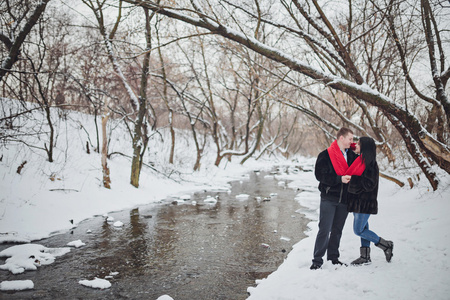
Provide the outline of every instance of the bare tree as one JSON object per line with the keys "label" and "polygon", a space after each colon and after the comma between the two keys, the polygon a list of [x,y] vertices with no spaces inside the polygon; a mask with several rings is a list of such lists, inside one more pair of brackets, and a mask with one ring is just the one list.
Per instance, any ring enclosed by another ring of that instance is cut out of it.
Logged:
{"label": "bare tree", "polygon": [[[68,44],[68,32],[64,30],[55,31],[60,25],[64,26],[69,20],[63,15],[58,16],[58,18],[49,18],[48,14],[41,14],[34,24],[35,26],[29,29],[28,34],[24,39],[20,51],[20,58],[15,65],[19,67],[19,70],[10,69],[2,82],[3,89],[6,95],[12,98],[22,102],[24,107],[27,106],[26,102],[32,102],[37,104],[42,111],[45,119],[41,128],[34,133],[39,137],[39,143],[32,146],[45,151],[49,162],[53,162],[54,158],[54,149],[57,139],[57,130],[56,126],[57,118],[52,114],[53,108],[63,103],[63,93],[67,77],[60,75],[65,73],[67,66],[65,53],[69,47]],[[23,9],[27,9],[32,10],[33,5],[27,2],[13,8],[9,6],[10,16],[14,16]],[[42,136],[45,136],[43,146],[39,146]],[[64,117],[60,110],[59,112],[59,118]],[[13,5],[7,1],[6,5]],[[26,18],[26,13],[21,17]],[[16,34],[12,31],[11,36]]]}
{"label": "bare tree", "polygon": [[21,48],[27,37],[30,33],[32,29],[36,24],[45,10],[47,5],[50,0],[46,0],[40,1],[36,4],[32,1],[5,0],[1,2],[0,12],[2,27],[3,28],[0,32],[0,40],[6,49],[6,55],[1,55],[0,82],[3,78],[18,60],[19,60]]}
{"label": "bare tree", "polygon": [[151,32],[150,21],[153,16],[149,14],[149,10],[144,7],[145,21],[145,37],[146,47],[142,67],[140,85],[138,115],[135,121],[134,127],[133,144],[133,155],[131,175],[131,184],[137,188],[139,185],[139,180],[145,152],[148,144],[148,135],[149,135],[146,118],[147,118],[147,90],[149,73],[151,41]]}
{"label": "bare tree", "polygon": [[[327,16],[332,12],[315,0],[305,3],[295,0],[289,3],[284,1],[287,14],[282,17],[264,18],[257,13],[250,11],[250,5],[236,4],[229,1],[202,1],[192,0],[188,3],[183,1],[164,6],[151,1],[141,1],[125,0],[126,2],[146,7],[156,12],[192,25],[236,42],[315,81],[378,109],[386,116],[402,137],[410,154],[424,173],[434,189],[438,187],[438,180],[431,167],[430,161],[450,174],[450,151],[448,145],[441,142],[433,133],[428,131],[423,122],[406,107],[365,81],[358,56],[352,53],[350,46],[376,30],[387,30],[384,20],[390,15],[396,1],[386,3],[381,1],[372,7],[374,13],[365,17],[369,19],[381,16],[371,28],[361,31],[361,20],[357,24],[352,22],[353,6],[349,2],[350,8],[347,12],[348,26],[340,26]],[[415,26],[422,26],[425,32],[429,53],[430,68],[435,82],[434,90],[435,94],[426,97],[433,99],[433,103],[445,111],[447,129],[449,122],[448,99],[444,88],[450,74],[445,67],[445,47],[439,46],[442,73],[433,67],[436,60],[433,50],[436,44],[432,37],[442,34],[439,23],[432,21],[442,17],[438,9],[431,10],[428,1],[421,1],[423,23],[418,21]],[[319,68],[297,58],[291,54],[289,49],[273,40],[262,41],[252,34],[260,21],[280,30],[282,34],[289,35],[290,40],[300,39],[320,50],[320,55],[315,56],[322,61]],[[415,8],[412,2],[399,2],[411,9]],[[237,13],[247,17],[238,19],[233,16]],[[255,1],[255,7],[261,7],[262,3]],[[296,15],[302,15],[302,20],[297,19]],[[400,21],[400,26],[405,25]]]}
{"label": "bare tree", "polygon": [[163,81],[163,86],[162,97],[165,105],[168,112],[168,121],[171,138],[171,144],[169,158],[169,163],[172,164],[174,163],[175,147],[176,141],[176,137],[174,127],[174,111],[171,106],[169,102],[169,95],[168,90],[167,75],[165,62],[161,47],[161,43],[160,36],[159,27],[161,23],[160,20],[157,20],[155,27],[157,41],[158,43],[158,48],[157,48],[161,66],[161,73]]}
{"label": "bare tree", "polygon": [[[148,134],[149,130],[147,121],[148,117],[147,104],[147,91],[149,72],[151,41],[151,34],[150,21],[154,14],[150,15],[147,8],[144,7],[145,25],[145,34],[146,48],[142,52],[144,57],[142,62],[139,95],[138,97],[133,89],[129,79],[125,75],[119,61],[119,57],[114,50],[113,39],[118,29],[122,16],[122,1],[119,2],[117,13],[117,17],[113,27],[108,35],[105,23],[105,17],[104,10],[108,5],[106,0],[94,2],[90,0],[82,0],[94,13],[98,24],[99,30],[103,39],[107,54],[113,68],[129,98],[131,107],[136,117],[133,121],[134,125],[132,136],[132,140],[133,154],[132,158],[130,182],[135,187],[139,187],[139,179],[145,151],[148,143]],[[104,114],[105,119],[107,114]]]}

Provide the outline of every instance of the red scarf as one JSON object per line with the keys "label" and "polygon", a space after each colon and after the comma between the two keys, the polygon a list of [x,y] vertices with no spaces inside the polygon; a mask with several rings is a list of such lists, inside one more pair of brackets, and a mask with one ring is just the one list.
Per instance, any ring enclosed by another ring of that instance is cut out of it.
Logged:
{"label": "red scarf", "polygon": [[348,165],[337,143],[337,140],[335,140],[328,149],[327,149],[333,166],[338,176],[349,175],[354,175],[361,176],[365,169],[365,165],[362,160],[360,156],[354,161],[350,167]]}

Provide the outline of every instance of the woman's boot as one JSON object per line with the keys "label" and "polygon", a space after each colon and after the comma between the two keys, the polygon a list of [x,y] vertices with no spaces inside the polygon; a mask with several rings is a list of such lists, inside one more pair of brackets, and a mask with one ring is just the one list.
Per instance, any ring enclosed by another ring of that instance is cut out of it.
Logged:
{"label": "woman's boot", "polygon": [[376,244],[375,245],[384,251],[387,263],[388,262],[390,262],[393,255],[393,249],[394,245],[392,241],[387,241],[382,238],[380,238],[380,241]]}
{"label": "woman's boot", "polygon": [[368,247],[361,247],[360,250],[360,257],[355,260],[352,263],[351,261],[351,265],[357,265],[368,264],[371,262],[370,255],[370,248]]}

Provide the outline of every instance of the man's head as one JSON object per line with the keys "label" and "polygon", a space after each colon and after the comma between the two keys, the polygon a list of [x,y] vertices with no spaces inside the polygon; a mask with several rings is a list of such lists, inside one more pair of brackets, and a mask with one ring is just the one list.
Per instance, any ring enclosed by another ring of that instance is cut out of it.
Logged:
{"label": "man's head", "polygon": [[342,150],[350,148],[350,146],[353,142],[353,132],[349,128],[343,127],[338,131],[337,136],[337,142],[340,149]]}

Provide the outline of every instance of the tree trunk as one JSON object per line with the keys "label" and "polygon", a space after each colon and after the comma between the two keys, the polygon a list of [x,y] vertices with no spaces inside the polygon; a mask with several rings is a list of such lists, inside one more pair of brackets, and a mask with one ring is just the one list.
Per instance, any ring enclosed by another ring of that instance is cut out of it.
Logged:
{"label": "tree trunk", "polygon": [[198,148],[197,149],[197,155],[195,164],[193,170],[196,171],[200,170],[201,164],[202,150]]}
{"label": "tree trunk", "polygon": [[[261,103],[258,103],[259,122],[258,129],[256,135],[256,140],[254,143],[254,145],[246,155],[241,161],[240,164],[244,164],[256,151],[261,141],[264,128],[265,120],[265,113],[263,113],[261,107]],[[263,100],[259,100],[257,101],[261,101]]]}
{"label": "tree trunk", "polygon": [[107,163],[108,147],[107,130],[107,123],[109,118],[109,114],[102,116],[102,145],[101,156],[101,160],[103,175],[103,186],[108,189],[112,188],[111,187],[110,171],[108,166]]}
{"label": "tree trunk", "polygon": [[146,19],[146,37],[147,47],[143,63],[141,74],[140,90],[138,114],[137,118],[135,122],[133,141],[133,153],[130,182],[135,188],[139,187],[139,182],[141,167],[142,166],[143,152],[145,153],[146,137],[142,130],[143,127],[147,126],[146,118],[145,117],[147,113],[147,91],[150,59],[151,47],[150,24],[150,17],[148,11],[148,9],[144,8]]}
{"label": "tree trunk", "polygon": [[132,185],[137,188],[139,187],[140,169],[140,159],[141,147],[139,142],[141,137],[135,131],[135,135],[133,141],[133,154],[131,168],[131,172],[130,181],[131,185]]}
{"label": "tree trunk", "polygon": [[176,143],[175,142],[176,137],[174,128],[173,127],[173,119],[172,121],[173,116],[173,112],[171,110],[170,112],[170,120],[171,118],[170,124],[171,142],[171,147],[169,159],[169,163],[172,164],[174,163],[174,159],[175,147]]}
{"label": "tree trunk", "polygon": [[169,113],[169,128],[171,136],[171,146],[169,158],[169,163],[172,164],[174,163],[175,141],[176,136],[175,135],[175,131],[173,125],[173,111],[170,106],[169,103],[167,88],[168,83],[167,82],[167,77],[166,73],[165,64],[162,53],[160,45],[160,37],[159,33],[158,26],[154,26],[156,27],[156,36],[158,43],[158,52],[160,60],[161,66],[161,71],[163,79],[163,99],[167,109]]}
{"label": "tree trunk", "polygon": [[48,157],[49,162],[53,162],[53,158],[54,140],[54,129],[53,124],[51,119],[51,115],[50,108],[47,103],[46,107],[45,108],[46,116],[47,120],[50,130],[49,146],[48,148],[45,146]]}
{"label": "tree trunk", "polygon": [[401,123],[401,122],[390,115],[386,115],[391,122],[401,134],[406,144],[408,151],[417,164],[421,169],[432,186],[433,190],[437,190],[439,182],[436,173],[432,171],[427,159],[422,154],[420,149],[414,139],[411,138],[411,134],[407,130]]}

